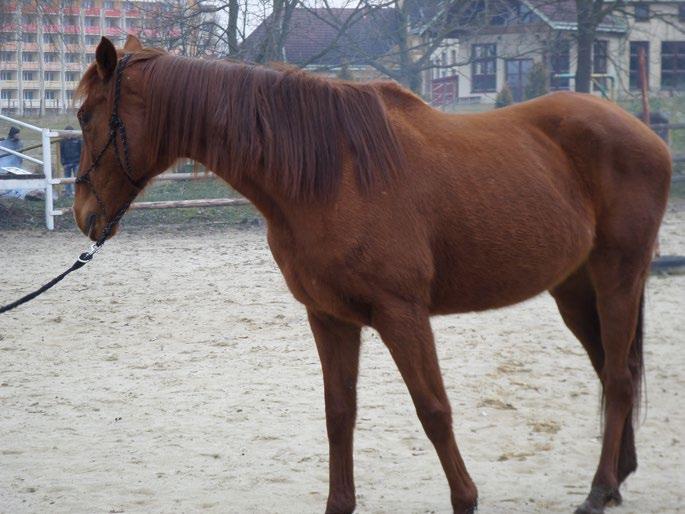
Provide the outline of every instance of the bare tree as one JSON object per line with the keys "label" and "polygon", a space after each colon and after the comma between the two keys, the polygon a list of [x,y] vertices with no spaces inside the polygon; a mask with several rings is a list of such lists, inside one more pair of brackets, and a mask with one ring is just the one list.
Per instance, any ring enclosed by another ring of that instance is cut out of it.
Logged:
{"label": "bare tree", "polygon": [[[466,15],[482,0],[423,1],[419,0],[362,0],[349,7],[343,16],[336,15],[336,11],[327,0],[321,0],[303,4],[312,14],[336,29],[340,39],[352,50],[359,64],[365,64],[417,92],[421,90],[423,73],[440,65],[431,60],[435,51],[443,45],[445,40],[461,28]],[[381,56],[370,54],[364,45],[374,38],[385,38],[389,43],[389,50]],[[355,25],[361,23],[376,33],[367,33],[365,37],[360,37],[359,31],[354,30]]]}

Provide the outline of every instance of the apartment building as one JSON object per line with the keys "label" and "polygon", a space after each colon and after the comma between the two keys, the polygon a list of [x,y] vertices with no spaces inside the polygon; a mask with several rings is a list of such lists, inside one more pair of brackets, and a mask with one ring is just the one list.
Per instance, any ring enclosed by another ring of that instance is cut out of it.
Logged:
{"label": "apartment building", "polygon": [[152,37],[156,34],[148,20],[154,20],[156,14],[169,8],[158,0],[59,0],[38,2],[17,0],[0,4],[0,111],[19,115],[38,114],[42,115],[48,112],[62,112],[71,107],[74,91],[84,71],[94,59],[95,50],[102,35],[106,36],[120,46],[128,33],[142,34]]}

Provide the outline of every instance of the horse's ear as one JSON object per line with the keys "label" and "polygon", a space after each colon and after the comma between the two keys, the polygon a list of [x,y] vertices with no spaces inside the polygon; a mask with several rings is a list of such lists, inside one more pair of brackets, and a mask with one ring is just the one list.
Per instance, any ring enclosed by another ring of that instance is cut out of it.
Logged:
{"label": "horse's ear", "polygon": [[133,52],[137,51],[142,50],[142,46],[138,38],[132,34],[128,34],[123,50],[129,52]]}
{"label": "horse's ear", "polygon": [[109,39],[102,37],[95,53],[97,70],[98,74],[103,81],[108,80],[113,74],[117,64],[117,54],[114,46]]}

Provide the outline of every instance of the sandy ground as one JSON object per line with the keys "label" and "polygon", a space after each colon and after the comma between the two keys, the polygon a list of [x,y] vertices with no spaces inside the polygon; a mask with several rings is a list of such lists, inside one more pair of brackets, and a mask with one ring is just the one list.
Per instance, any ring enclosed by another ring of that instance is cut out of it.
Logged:
{"label": "sandy ground", "polygon": [[[123,231],[94,262],[39,299],[0,319],[0,513],[190,512],[285,513],[323,512],[327,490],[327,454],[320,369],[303,308],[293,300],[269,254],[262,229],[200,228],[195,231]],[[455,430],[463,455],[480,492],[480,513],[570,513],[586,494],[599,455],[598,383],[580,346],[562,324],[550,296],[543,295],[518,306],[491,312],[433,319],[442,367],[455,414]],[[355,447],[358,513],[450,512],[448,488],[435,453],[420,428],[404,385],[377,335],[369,329],[364,338]],[[610,510],[612,514],[685,512],[685,376],[685,276],[652,279],[648,286],[646,347],[648,408],[637,437],[640,466],[624,487],[624,505]],[[84,247],[84,239],[75,233],[0,232],[3,271],[0,304],[15,298],[64,269]],[[663,252],[685,254],[685,213],[670,212],[663,231]]]}

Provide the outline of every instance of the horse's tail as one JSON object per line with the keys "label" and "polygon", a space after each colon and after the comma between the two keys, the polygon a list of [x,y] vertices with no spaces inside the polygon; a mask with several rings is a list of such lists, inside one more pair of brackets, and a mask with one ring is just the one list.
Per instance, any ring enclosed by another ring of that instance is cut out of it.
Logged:
{"label": "horse's tail", "polygon": [[618,466],[618,480],[621,484],[626,477],[637,469],[637,459],[633,424],[639,423],[639,418],[644,380],[643,332],[644,320],[644,287],[641,295],[635,334],[629,352],[628,364],[632,376],[633,394],[633,401],[632,414],[625,420],[619,453]]}
{"label": "horse's tail", "polygon": [[[630,348],[628,360],[633,382],[633,415],[634,421],[638,421],[639,414],[643,395],[644,373],[643,336],[644,314],[644,286],[641,294],[635,334]],[[645,404],[646,402],[646,393],[645,395]]]}

